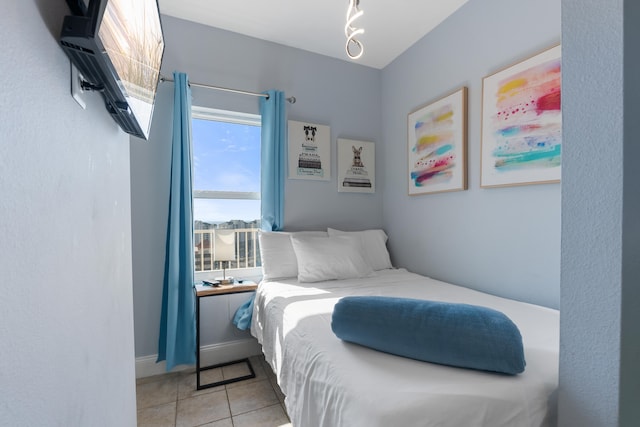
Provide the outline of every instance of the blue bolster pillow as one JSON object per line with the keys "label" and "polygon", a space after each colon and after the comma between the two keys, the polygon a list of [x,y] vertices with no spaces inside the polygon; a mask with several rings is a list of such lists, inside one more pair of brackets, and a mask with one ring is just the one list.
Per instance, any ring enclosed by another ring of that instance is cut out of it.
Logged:
{"label": "blue bolster pillow", "polygon": [[465,304],[441,302],[415,299],[372,296],[349,296],[341,299],[334,307],[331,326],[336,336],[343,340],[372,348],[384,352],[418,360],[459,367],[504,373],[514,375],[524,371],[525,361],[521,335],[516,325],[503,313],[489,308]]}

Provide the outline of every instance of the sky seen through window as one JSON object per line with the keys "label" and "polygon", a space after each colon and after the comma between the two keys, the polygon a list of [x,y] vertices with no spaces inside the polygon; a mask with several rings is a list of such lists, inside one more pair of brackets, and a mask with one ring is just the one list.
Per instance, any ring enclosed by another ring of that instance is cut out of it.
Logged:
{"label": "sky seen through window", "polygon": [[[193,160],[193,190],[201,190],[245,192],[260,192],[260,126],[231,123],[196,118],[192,120]],[[231,220],[243,220],[249,222],[260,218],[260,200],[199,199],[194,198],[194,219],[211,223],[225,222]]]}

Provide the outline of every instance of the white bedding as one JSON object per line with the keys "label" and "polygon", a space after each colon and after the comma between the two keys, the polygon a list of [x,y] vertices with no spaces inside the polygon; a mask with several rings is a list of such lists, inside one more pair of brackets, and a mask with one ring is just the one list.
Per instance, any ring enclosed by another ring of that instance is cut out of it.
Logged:
{"label": "white bedding", "polygon": [[[261,282],[256,293],[251,331],[261,344],[266,358],[276,373],[279,385],[286,397],[285,404],[294,427],[333,427],[486,426],[494,427],[545,426],[555,424],[555,397],[558,380],[559,314],[556,310],[496,297],[414,274],[402,269],[376,271],[374,277],[313,283],[300,283],[295,279]],[[336,302],[345,295],[383,295],[465,303],[489,307],[503,312],[517,325],[523,337],[526,365],[524,374],[510,376],[428,363],[383,353],[338,339],[331,330],[331,313]]]}

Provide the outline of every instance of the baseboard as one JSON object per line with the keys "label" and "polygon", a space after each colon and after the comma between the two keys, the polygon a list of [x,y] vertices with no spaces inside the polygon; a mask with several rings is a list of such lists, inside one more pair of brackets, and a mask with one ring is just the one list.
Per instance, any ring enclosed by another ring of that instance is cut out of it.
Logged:
{"label": "baseboard", "polygon": [[[204,366],[222,363],[261,354],[261,347],[255,338],[246,339],[204,346],[201,347],[201,365]],[[156,363],[157,355],[150,355],[136,358],[136,378],[140,378],[162,374],[166,373],[166,365],[164,361]],[[171,372],[194,369],[194,365],[181,365],[174,368]]]}

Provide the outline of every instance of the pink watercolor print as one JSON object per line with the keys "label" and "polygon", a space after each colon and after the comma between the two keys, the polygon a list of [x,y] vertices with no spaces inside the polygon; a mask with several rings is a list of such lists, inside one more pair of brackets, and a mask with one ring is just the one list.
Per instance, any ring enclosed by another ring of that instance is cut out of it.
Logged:
{"label": "pink watercolor print", "polygon": [[420,187],[438,183],[445,183],[451,180],[453,176],[453,169],[456,163],[454,129],[454,112],[451,104],[447,104],[435,110],[428,112],[416,120],[414,128],[415,134],[415,144],[412,148],[412,152],[419,158],[413,163],[410,176],[415,186]]}
{"label": "pink watercolor print", "polygon": [[495,113],[490,120],[493,130],[494,144],[491,153],[494,160],[493,167],[498,171],[505,171],[559,167],[561,162],[561,59],[556,58],[524,70],[499,81],[495,95]]}

